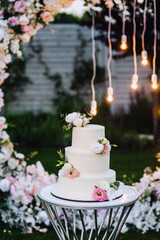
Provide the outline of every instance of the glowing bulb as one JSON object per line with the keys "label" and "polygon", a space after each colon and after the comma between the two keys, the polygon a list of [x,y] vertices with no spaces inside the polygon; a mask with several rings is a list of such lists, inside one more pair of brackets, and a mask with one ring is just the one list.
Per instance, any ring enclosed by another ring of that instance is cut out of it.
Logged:
{"label": "glowing bulb", "polygon": [[131,86],[132,89],[134,90],[138,89],[138,84],[136,83],[132,83]]}
{"label": "glowing bulb", "polygon": [[152,74],[151,79],[151,86],[153,90],[159,89],[158,88],[157,75],[156,74]]}
{"label": "glowing bulb", "polygon": [[147,51],[145,50],[143,50],[141,56],[142,54],[142,62],[141,60],[142,65],[147,65],[148,64],[148,60]]}
{"label": "glowing bulb", "polygon": [[97,102],[95,101],[91,101],[91,107],[90,114],[94,116],[98,115],[97,114]]}
{"label": "glowing bulb", "polygon": [[148,63],[148,59],[144,59],[146,58],[142,59],[141,64],[142,62],[142,65],[146,66]]}
{"label": "glowing bulb", "polygon": [[120,47],[122,50],[126,50],[128,48],[127,43],[127,36],[126,35],[122,35],[121,38],[121,43]]}
{"label": "glowing bulb", "polygon": [[138,88],[138,76],[139,75],[135,74],[132,76],[132,80],[131,87],[133,90],[137,90]]}
{"label": "glowing bulb", "polygon": [[110,103],[113,102],[113,88],[112,87],[108,87],[107,92],[107,94],[106,101]]}
{"label": "glowing bulb", "polygon": [[111,103],[112,101],[113,103],[113,96],[111,95],[107,95],[107,99],[106,97],[107,102]]}
{"label": "glowing bulb", "polygon": [[158,88],[158,84],[156,83],[152,83],[151,85],[152,89],[156,90]]}

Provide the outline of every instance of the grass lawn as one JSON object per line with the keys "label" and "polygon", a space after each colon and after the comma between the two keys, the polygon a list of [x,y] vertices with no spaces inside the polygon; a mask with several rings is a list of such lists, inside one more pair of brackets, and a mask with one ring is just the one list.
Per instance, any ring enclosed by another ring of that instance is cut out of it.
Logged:
{"label": "grass lawn", "polygon": [[[118,149],[113,149],[111,155],[111,168],[117,171],[117,179],[123,181],[123,175],[126,174],[130,178],[134,179],[134,181],[138,181],[143,174],[143,171],[145,167],[149,166],[154,169],[157,164],[155,157],[155,152],[150,150],[136,151],[121,151]],[[0,226],[0,240],[19,240],[17,239],[24,240],[58,240],[58,239],[51,227],[47,233],[42,233],[34,232],[34,234],[27,234],[21,233],[19,229],[9,229],[5,224],[1,223]],[[45,168],[49,173],[56,173],[57,175],[58,170],[55,166],[56,164],[57,156],[56,149],[38,149],[38,155],[34,159],[30,160],[29,164],[34,163],[38,160],[41,161]],[[160,234],[152,231],[145,234],[141,234],[140,232],[129,232],[124,234],[120,234],[118,240],[159,240]],[[24,149],[20,151],[26,154],[35,150],[29,149]],[[7,233],[2,231],[7,228]],[[12,230],[10,234],[8,230]]]}

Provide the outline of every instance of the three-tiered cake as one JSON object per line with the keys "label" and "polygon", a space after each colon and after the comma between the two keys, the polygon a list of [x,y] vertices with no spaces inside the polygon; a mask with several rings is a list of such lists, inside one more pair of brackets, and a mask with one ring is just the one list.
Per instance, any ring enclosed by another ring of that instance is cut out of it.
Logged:
{"label": "three-tiered cake", "polygon": [[84,201],[92,201],[96,200],[101,201],[114,199],[122,195],[121,189],[116,189],[113,183],[114,183],[116,179],[116,175],[115,171],[110,169],[110,153],[111,147],[109,141],[105,137],[105,129],[103,126],[91,124],[87,124],[83,127],[73,127],[72,134],[72,146],[65,148],[65,163],[63,167],[59,172],[58,185],[58,190],[54,195],[66,199]]}

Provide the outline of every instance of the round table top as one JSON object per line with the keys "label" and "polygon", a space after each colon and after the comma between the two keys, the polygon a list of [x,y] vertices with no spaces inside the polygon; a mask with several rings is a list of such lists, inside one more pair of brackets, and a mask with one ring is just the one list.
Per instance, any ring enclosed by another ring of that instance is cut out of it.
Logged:
{"label": "round table top", "polygon": [[38,192],[38,197],[42,202],[65,208],[74,209],[85,209],[83,210],[100,209],[111,208],[120,207],[132,204],[133,203],[138,199],[138,194],[136,190],[132,187],[124,185],[121,185],[121,188],[123,192],[123,195],[119,198],[111,201],[99,202],[94,202],[96,201],[90,202],[84,202],[68,200],[59,199],[59,198],[53,196],[51,193],[55,183],[52,184],[48,185],[47,185],[41,188]]}

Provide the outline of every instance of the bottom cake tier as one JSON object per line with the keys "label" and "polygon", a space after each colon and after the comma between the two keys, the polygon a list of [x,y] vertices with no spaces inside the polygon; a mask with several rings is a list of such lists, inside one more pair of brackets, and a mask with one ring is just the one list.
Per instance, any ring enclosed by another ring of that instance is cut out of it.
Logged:
{"label": "bottom cake tier", "polygon": [[91,177],[80,177],[82,176],[73,179],[71,178],[67,178],[63,176],[64,177],[59,177],[58,182],[58,190],[54,195],[61,198],[74,200],[87,201],[93,201],[92,195],[93,193],[94,187],[99,185],[102,182],[106,182],[110,184],[116,180],[116,175],[115,171],[110,169],[104,174],[99,176]]}

